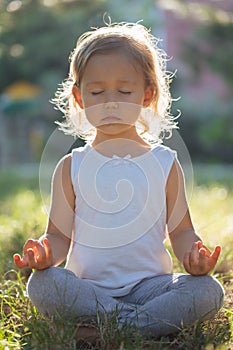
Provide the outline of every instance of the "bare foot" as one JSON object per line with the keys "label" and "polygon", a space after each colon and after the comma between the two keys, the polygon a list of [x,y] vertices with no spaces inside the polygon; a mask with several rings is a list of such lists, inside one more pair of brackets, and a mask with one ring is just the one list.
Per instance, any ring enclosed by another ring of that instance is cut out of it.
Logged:
{"label": "bare foot", "polygon": [[88,325],[90,326],[82,326],[78,327],[77,332],[76,330],[75,338],[77,342],[87,342],[93,344],[97,339],[98,335],[98,331],[96,327],[94,326]]}

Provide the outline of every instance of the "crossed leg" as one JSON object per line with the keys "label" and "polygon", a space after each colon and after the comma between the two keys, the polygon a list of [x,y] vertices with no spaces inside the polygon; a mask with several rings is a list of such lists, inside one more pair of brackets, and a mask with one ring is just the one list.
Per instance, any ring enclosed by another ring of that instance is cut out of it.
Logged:
{"label": "crossed leg", "polygon": [[74,272],[58,267],[52,267],[42,271],[34,271],[28,282],[27,288],[28,294],[32,302],[42,313],[50,315],[59,315],[66,319],[85,316],[96,317],[98,311],[101,315],[112,314],[118,310],[119,327],[126,322],[139,328],[142,333],[149,333],[156,337],[176,332],[182,328],[190,325],[199,320],[205,320],[213,317],[220,308],[223,302],[224,292],[222,286],[214,277],[208,276],[194,276],[179,274],[167,274],[144,279],[133,288],[130,293],[125,296],[116,298],[109,296],[106,292],[90,283],[75,276]]}
{"label": "crossed leg", "polygon": [[129,294],[118,299],[122,302],[137,305],[136,310],[129,314],[131,323],[140,328],[143,333],[149,332],[155,336],[160,336],[176,332],[183,328],[191,325],[196,321],[203,321],[212,318],[221,307],[223,303],[224,293],[223,287],[214,277],[208,276],[194,276],[182,274],[166,274],[142,280],[138,285],[137,284]]}

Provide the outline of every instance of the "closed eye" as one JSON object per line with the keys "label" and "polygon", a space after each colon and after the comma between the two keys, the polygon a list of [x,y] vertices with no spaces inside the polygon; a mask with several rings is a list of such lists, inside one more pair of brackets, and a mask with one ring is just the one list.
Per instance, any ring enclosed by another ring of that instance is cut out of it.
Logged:
{"label": "closed eye", "polygon": [[131,94],[131,91],[119,91],[120,93],[125,94]]}
{"label": "closed eye", "polygon": [[101,92],[105,92],[102,90],[100,91],[92,91],[91,94],[93,95],[97,95],[103,93]]}

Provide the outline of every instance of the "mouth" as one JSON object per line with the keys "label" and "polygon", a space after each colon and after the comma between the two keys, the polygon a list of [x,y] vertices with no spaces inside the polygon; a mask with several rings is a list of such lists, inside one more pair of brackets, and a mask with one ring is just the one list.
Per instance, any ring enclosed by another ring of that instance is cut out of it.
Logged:
{"label": "mouth", "polygon": [[102,123],[116,123],[121,121],[121,119],[115,116],[108,116],[102,119],[101,120]]}

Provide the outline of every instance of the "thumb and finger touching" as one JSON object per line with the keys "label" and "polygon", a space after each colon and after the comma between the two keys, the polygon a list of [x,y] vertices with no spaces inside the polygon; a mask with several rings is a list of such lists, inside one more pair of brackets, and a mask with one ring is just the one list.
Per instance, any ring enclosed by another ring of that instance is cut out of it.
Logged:
{"label": "thumb and finger touching", "polygon": [[195,275],[202,274],[207,274],[212,270],[213,270],[216,264],[218,259],[221,252],[221,248],[219,245],[215,247],[214,251],[211,254],[211,252],[201,241],[194,243],[191,250],[185,253],[183,261],[183,264],[187,272]]}
{"label": "thumb and finger touching", "polygon": [[19,268],[29,267],[34,268],[40,268],[47,267],[51,265],[52,257],[51,247],[47,238],[46,237],[43,241],[43,245],[40,241],[36,240],[29,239],[25,244],[23,250],[23,254],[22,258],[19,254],[14,254],[13,258],[16,266]]}

